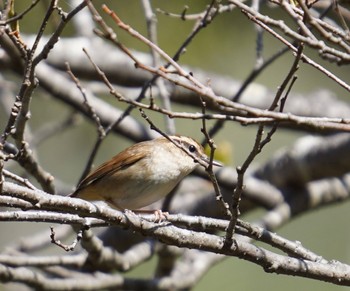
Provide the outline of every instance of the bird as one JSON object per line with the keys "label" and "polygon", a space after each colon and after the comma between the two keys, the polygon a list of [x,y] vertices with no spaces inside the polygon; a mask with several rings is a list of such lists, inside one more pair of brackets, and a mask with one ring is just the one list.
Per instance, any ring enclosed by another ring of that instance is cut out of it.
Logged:
{"label": "bird", "polygon": [[[76,189],[70,196],[90,201],[104,201],[114,208],[121,210],[139,210],[161,199],[171,192],[182,179],[189,174],[200,164],[205,167],[208,167],[210,163],[209,157],[205,154],[202,146],[191,137],[174,135],[167,137],[161,137],[151,140],[137,143],[125,149],[87,175],[78,185]],[[219,162],[211,161],[212,165],[217,166],[222,166]]]}

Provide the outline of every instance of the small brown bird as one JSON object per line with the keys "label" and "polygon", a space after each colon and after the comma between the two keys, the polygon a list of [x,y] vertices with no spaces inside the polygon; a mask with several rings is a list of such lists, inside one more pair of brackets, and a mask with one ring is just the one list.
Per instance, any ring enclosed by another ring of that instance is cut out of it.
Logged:
{"label": "small brown bird", "polygon": [[[69,196],[80,198],[87,200],[103,200],[120,210],[128,209],[131,210],[138,210],[153,203],[167,195],[184,177],[194,170],[199,163],[205,166],[209,166],[209,158],[205,154],[201,145],[191,138],[183,136],[169,136],[176,144],[163,137],[148,141],[138,143],[127,148],[100,166],[81,181],[76,190],[76,191]],[[212,162],[216,166],[222,166],[218,162]],[[194,157],[192,157],[182,149],[186,150]]]}

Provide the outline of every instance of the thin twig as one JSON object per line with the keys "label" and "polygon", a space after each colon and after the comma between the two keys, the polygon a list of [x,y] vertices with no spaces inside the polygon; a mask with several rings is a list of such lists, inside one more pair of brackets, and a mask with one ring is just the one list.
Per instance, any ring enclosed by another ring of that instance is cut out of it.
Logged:
{"label": "thin twig", "polygon": [[[202,121],[202,125],[201,132],[204,134],[206,141],[210,148],[210,160],[209,165],[205,169],[213,185],[216,195],[216,200],[220,203],[224,210],[226,216],[227,215],[230,219],[232,215],[230,211],[230,209],[229,204],[225,201],[222,194],[216,177],[213,171],[212,163],[213,163],[216,146],[213,139],[212,139],[208,133],[206,125],[206,121],[204,117]],[[206,104],[202,99],[202,112],[203,116],[205,116],[206,112]]]}
{"label": "thin twig", "polygon": [[66,68],[67,72],[81,93],[83,97],[85,106],[86,106],[88,114],[89,114],[94,121],[96,125],[97,131],[97,140],[90,155],[87,163],[78,183],[80,183],[87,175],[90,171],[94,160],[100,145],[106,136],[106,132],[104,128],[101,123],[100,119],[96,113],[95,109],[91,106],[88,100],[86,95],[86,91],[82,86],[79,80],[74,74],[71,70],[69,65],[70,64],[66,63]]}
{"label": "thin twig", "polygon": [[51,225],[50,227],[51,235],[50,233],[51,243],[52,243],[58,246],[66,251],[66,252],[73,251],[78,243],[79,242],[80,242],[83,236],[83,234],[88,228],[85,226],[79,230],[76,237],[72,243],[70,245],[64,244],[59,240],[58,241],[55,237],[55,232],[53,227]]}
{"label": "thin twig", "polygon": [[[237,180],[237,184],[233,193],[233,198],[231,210],[232,214],[229,225],[227,229],[225,240],[225,245],[231,245],[237,221],[240,214],[239,207],[244,186],[244,176],[246,171],[254,159],[262,150],[265,145],[270,142],[272,135],[276,132],[278,126],[278,122],[276,122],[263,141],[264,125],[260,125],[257,131],[255,142],[252,151],[251,151],[241,167],[237,167],[237,172],[238,176]],[[298,68],[301,58],[303,50],[303,44],[299,44],[298,53],[287,75],[276,94],[274,99],[271,104],[268,110],[270,111],[274,111],[280,101],[282,94],[286,89],[289,83],[291,83],[291,85],[288,89],[283,101],[280,106],[280,112],[282,112],[284,107],[285,101],[291,88],[295,81],[294,75]]]}
{"label": "thin twig", "polygon": [[[166,71],[152,68],[139,62],[135,56],[128,49],[117,42],[117,45],[121,45],[120,47],[132,60],[136,62],[136,66],[168,80],[174,83],[197,93],[208,98],[220,106],[223,110],[228,111],[232,110],[236,116],[238,111],[242,111],[252,116],[267,117],[273,118],[268,120],[259,119],[255,120],[254,123],[272,123],[274,118],[280,119],[282,116],[285,121],[298,123],[298,125],[302,124],[308,127],[313,126],[323,130],[332,127],[335,129],[349,131],[350,126],[345,125],[350,122],[342,117],[334,121],[336,123],[327,124],[328,120],[324,118],[320,119],[320,122],[304,117],[294,116],[290,113],[286,114],[262,110],[234,102],[228,100],[228,99],[216,96],[208,86],[201,85],[198,87],[198,81],[196,81],[194,85],[191,85],[187,82],[183,82],[178,79],[172,79]],[[137,107],[146,108],[167,114],[171,117],[182,117],[194,119],[202,119],[202,114],[175,113],[166,111],[168,110],[158,108],[154,105],[151,107],[140,102],[128,99],[115,91],[111,83],[106,81],[107,79],[102,72],[105,83],[109,88],[112,94],[118,98],[118,100],[132,104]],[[252,119],[243,117],[225,115],[220,117],[214,114],[215,115],[208,115],[204,118],[212,118],[230,120],[246,120],[241,124],[249,124],[249,120],[254,120]],[[167,60],[173,60],[169,56],[165,54],[161,49],[156,50]],[[121,21],[114,13],[113,11],[107,10],[115,19],[120,25]],[[108,31],[112,40],[116,41],[116,34],[109,29]],[[188,75],[182,70],[177,72],[188,80]],[[124,24],[121,25],[130,33],[131,28]],[[141,35],[132,30],[133,36],[138,37]],[[140,40],[145,41],[145,37],[141,37]],[[145,43],[151,45],[149,41]],[[301,59],[305,59],[304,54]],[[191,80],[194,78],[192,75]],[[336,124],[338,121],[339,125]]]}
{"label": "thin twig", "polygon": [[[266,23],[267,18],[256,12],[252,10],[247,6],[238,1],[234,0],[230,0],[233,4],[243,9],[242,12],[246,14],[250,19],[258,24],[263,27],[263,28],[277,39],[289,47],[292,51],[296,52],[297,48],[284,38],[269,27]],[[333,80],[348,91],[350,91],[350,86],[345,82],[336,76],[328,70],[311,59],[304,54],[302,54],[302,60],[315,68]],[[292,29],[290,35],[296,40],[303,42],[308,42],[308,40],[305,36],[301,37],[298,33],[298,36]],[[338,56],[344,63],[350,56],[339,52]],[[275,25],[281,25],[281,22],[277,21]],[[287,29],[283,25],[282,30]],[[319,43],[321,46],[321,40]],[[336,50],[332,50],[333,53]]]}
{"label": "thin twig", "polygon": [[[157,22],[156,15],[153,13],[151,4],[149,0],[142,0],[142,2],[145,14],[148,31],[148,36],[151,42],[158,46],[157,33]],[[159,95],[162,101],[163,107],[168,110],[171,110],[171,104],[170,100],[169,93],[162,78],[157,78],[155,83],[159,90]],[[170,134],[175,134],[176,131],[174,119],[170,119],[168,116],[164,116],[164,120],[166,125],[167,131]],[[151,52],[153,61],[153,67],[160,67],[161,65],[159,56],[153,48],[151,48]]]}
{"label": "thin twig", "polygon": [[5,169],[2,170],[4,176],[13,180],[31,189],[36,189],[36,187],[27,179],[21,177]]}
{"label": "thin twig", "polygon": [[[3,21],[0,21],[0,26],[1,26],[12,23],[13,22],[17,21],[21,19],[37,5],[40,1],[41,0],[36,0],[32,1],[31,5],[23,11],[10,18]],[[10,0],[9,3],[11,2]]]}

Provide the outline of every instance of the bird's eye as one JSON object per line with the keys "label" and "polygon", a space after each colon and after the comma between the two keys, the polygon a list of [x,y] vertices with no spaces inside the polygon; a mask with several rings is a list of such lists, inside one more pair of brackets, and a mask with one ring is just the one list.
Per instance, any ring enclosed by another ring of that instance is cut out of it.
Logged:
{"label": "bird's eye", "polygon": [[192,153],[194,153],[196,151],[196,147],[194,145],[190,145],[189,147],[189,151]]}

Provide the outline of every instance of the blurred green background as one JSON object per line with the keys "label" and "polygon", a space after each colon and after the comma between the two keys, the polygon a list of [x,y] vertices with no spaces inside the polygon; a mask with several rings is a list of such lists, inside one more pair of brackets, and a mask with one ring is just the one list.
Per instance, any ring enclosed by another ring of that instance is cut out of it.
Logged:
{"label": "blurred green background", "polygon": [[[254,67],[256,39],[254,26],[237,8],[234,12],[222,14],[196,37],[180,60],[180,64],[189,65],[229,76],[235,79],[244,79]],[[291,240],[300,241],[306,247],[327,259],[334,259],[350,264],[349,202],[321,209],[301,216],[276,232]],[[213,268],[200,282],[194,290],[199,291],[214,290],[281,290],[340,290],[346,288],[313,280],[281,275],[267,274],[257,265],[235,258],[229,258]],[[78,180],[96,138],[96,131],[93,124],[84,120],[75,126],[38,146],[39,159],[43,166],[56,177],[73,187]],[[245,127],[232,123],[226,125],[224,130],[214,139],[218,143],[228,141],[232,146],[232,166],[240,165],[248,154],[254,141],[256,127]],[[186,22],[157,13],[158,20],[159,45],[171,56],[183,42],[192,29],[194,22]],[[38,88],[33,99],[30,125],[33,132],[39,129],[43,124],[63,119],[71,113],[59,102],[52,99]],[[324,88],[332,91],[345,101],[350,94],[310,66],[302,64],[298,72],[299,77],[293,90],[305,93]],[[123,20],[145,35],[146,31],[145,21],[140,1],[111,1],[104,2],[114,9]],[[0,223],[1,234],[0,241],[1,248],[39,230],[47,230],[49,240],[49,224],[36,224],[33,230],[33,224],[21,223]],[[294,57],[288,52],[259,77],[257,81],[275,92],[288,71]],[[268,159],[277,149],[292,144],[301,134],[293,131],[279,130],[255,162],[261,162]],[[188,14],[201,12],[210,1],[199,0],[195,1],[160,1],[152,1],[152,7],[175,13],[181,13],[185,4],[189,6]],[[119,137],[110,135],[105,141],[96,159],[97,164],[109,158],[130,143]],[[20,24],[22,33],[36,33],[45,9],[39,5]],[[177,132],[201,139],[200,121],[192,121],[190,126],[188,120],[176,120]],[[283,46],[265,32],[264,37],[264,56],[268,57]],[[149,49],[121,31],[118,39],[132,48],[144,51]],[[131,276],[151,277],[154,260],[132,272]],[[321,63],[342,78],[348,80],[349,69],[322,62]],[[251,221],[262,214],[260,210],[241,218]],[[0,110],[0,123],[2,131],[6,121],[6,116]],[[16,1],[16,9],[20,10],[28,3]],[[161,126],[162,118],[156,114],[150,114]],[[70,24],[63,35],[72,35]],[[21,79],[11,76],[19,88]],[[60,1],[62,6],[69,7],[69,3]],[[141,120],[136,110],[132,115]],[[0,285],[5,291],[9,285]],[[278,10],[268,13],[278,15]]]}

